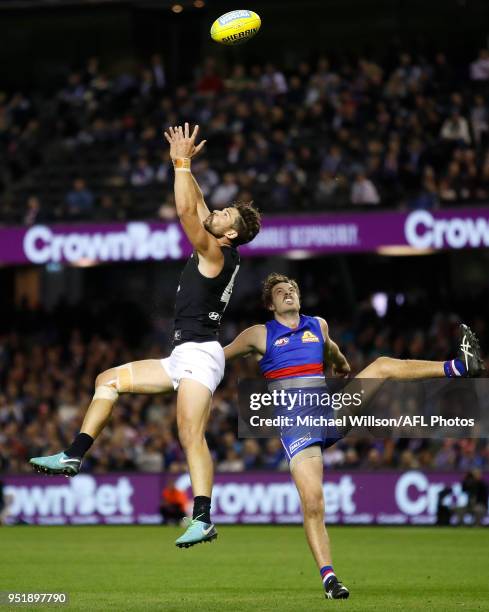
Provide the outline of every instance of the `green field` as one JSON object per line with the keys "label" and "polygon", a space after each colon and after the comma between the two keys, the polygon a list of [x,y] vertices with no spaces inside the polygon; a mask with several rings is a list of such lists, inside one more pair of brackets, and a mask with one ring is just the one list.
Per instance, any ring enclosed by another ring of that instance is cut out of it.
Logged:
{"label": "green field", "polygon": [[[349,588],[352,595],[348,601],[325,601],[319,577],[308,550],[300,526],[220,527],[218,541],[185,550],[175,549],[174,540],[181,530],[169,527],[17,527],[0,529],[0,590],[33,591],[41,592],[62,591],[69,593],[70,604],[61,608],[75,610],[161,610],[167,612],[279,611],[286,612],[313,611],[340,607],[347,611],[384,610],[489,610],[489,529],[335,527],[330,529],[334,550],[335,570]],[[37,606],[37,610],[49,607]]]}

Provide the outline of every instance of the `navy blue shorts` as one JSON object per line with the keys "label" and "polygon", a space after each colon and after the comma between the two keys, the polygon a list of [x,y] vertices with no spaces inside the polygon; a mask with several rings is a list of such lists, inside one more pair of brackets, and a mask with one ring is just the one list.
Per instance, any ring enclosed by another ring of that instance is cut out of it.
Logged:
{"label": "navy blue shorts", "polygon": [[[333,408],[321,406],[316,404],[289,410],[285,407],[281,407],[278,412],[282,416],[287,416],[291,425],[280,428],[280,438],[289,462],[294,455],[308,447],[317,444],[323,449],[330,447],[343,438],[336,425],[329,423],[338,418],[337,412]],[[309,424],[310,420],[321,421],[321,423],[328,420],[328,424]],[[298,422],[299,416],[302,421]]]}

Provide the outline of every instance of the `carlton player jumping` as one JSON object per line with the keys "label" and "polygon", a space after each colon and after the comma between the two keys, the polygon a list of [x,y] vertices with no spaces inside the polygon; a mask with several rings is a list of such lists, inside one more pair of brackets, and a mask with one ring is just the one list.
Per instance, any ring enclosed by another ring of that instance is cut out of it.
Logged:
{"label": "carlton player jumping", "polygon": [[198,125],[190,136],[188,123],[183,127],[170,128],[165,136],[170,145],[170,153],[175,169],[175,204],[181,225],[194,249],[182,273],[175,302],[175,319],[173,349],[170,356],[164,359],[152,359],[128,363],[99,374],[95,382],[95,392],[82,424],[81,430],[69,448],[55,455],[30,459],[36,471],[74,476],[79,472],[83,457],[109,420],[114,405],[120,393],[167,393],[177,389],[177,419],[179,438],[186,455],[194,496],[193,519],[185,533],[175,542],[178,547],[186,547],[218,537],[210,518],[211,495],[213,479],[213,464],[205,438],[205,431],[210,412],[211,398],[224,373],[224,354],[218,339],[221,318],[230,299],[240,260],[237,247],[252,240],[260,229],[260,214],[249,204],[239,203],[211,213],[191,172],[191,158],[201,150],[206,141],[195,146]]}
{"label": "carlton player jumping", "polygon": [[[301,389],[326,387],[324,372],[325,366],[332,366],[334,374],[344,376],[350,374],[350,366],[337,345],[329,336],[327,323],[323,318],[300,315],[300,294],[297,282],[285,276],[273,273],[265,280],[263,290],[264,306],[273,313],[274,319],[263,325],[255,325],[245,330],[230,344],[224,348],[226,359],[253,354],[259,361],[259,365],[264,376],[269,382],[269,389]],[[312,553],[318,566],[327,599],[347,599],[350,592],[337,578],[333,569],[329,540],[324,523],[323,474],[322,450],[338,441],[342,437],[336,430],[316,428],[307,433],[303,427],[281,429],[281,440],[289,461],[291,473],[299,493],[303,511],[306,536]],[[467,326],[461,325],[462,341],[458,358],[445,362],[436,362],[416,360],[403,360],[381,357],[361,371],[354,379],[366,379],[368,393],[375,393],[385,379],[410,380],[442,377],[479,376],[483,369],[478,340]],[[353,381],[343,389],[348,390]]]}

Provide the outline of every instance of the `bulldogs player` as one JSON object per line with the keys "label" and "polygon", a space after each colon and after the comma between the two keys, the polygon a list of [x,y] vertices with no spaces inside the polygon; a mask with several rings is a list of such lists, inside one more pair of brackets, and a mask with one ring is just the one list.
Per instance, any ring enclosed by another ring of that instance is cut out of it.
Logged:
{"label": "bulldogs player", "polygon": [[[334,374],[347,377],[350,373],[350,365],[336,343],[330,338],[327,323],[323,318],[300,315],[300,292],[296,281],[283,275],[273,273],[264,281],[263,300],[265,307],[273,313],[273,319],[264,325],[255,325],[245,330],[223,350],[227,359],[248,355],[255,356],[270,389],[306,389],[325,387],[324,368],[331,365]],[[319,569],[326,597],[330,599],[347,599],[350,592],[336,577],[333,567],[329,539],[324,523],[323,474],[322,450],[333,444],[342,437],[336,430],[318,428],[306,433],[302,427],[281,428],[281,440],[289,462],[291,473],[299,493],[303,510],[305,531],[309,546]],[[347,390],[359,379],[368,379],[361,383],[372,396],[386,379],[409,380],[441,377],[479,376],[484,368],[477,339],[467,326],[461,325],[462,341],[458,358],[445,362],[436,362],[416,360],[400,360],[381,356],[357,375],[343,390]]]}

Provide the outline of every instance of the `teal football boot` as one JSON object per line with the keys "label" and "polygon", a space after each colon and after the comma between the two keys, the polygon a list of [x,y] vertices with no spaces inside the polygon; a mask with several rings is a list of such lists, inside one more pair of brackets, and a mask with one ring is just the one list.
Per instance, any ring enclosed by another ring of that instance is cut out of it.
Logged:
{"label": "teal football boot", "polygon": [[68,477],[72,477],[78,474],[80,470],[82,461],[80,458],[74,457],[70,457],[63,452],[57,454],[43,457],[38,457],[32,458],[29,462],[37,472],[55,475],[64,475]]}
{"label": "teal football boot", "polygon": [[188,519],[188,526],[185,532],[175,542],[176,546],[180,548],[187,548],[203,542],[209,542],[217,538],[217,530],[213,524],[209,524],[199,520],[198,517],[195,519]]}

